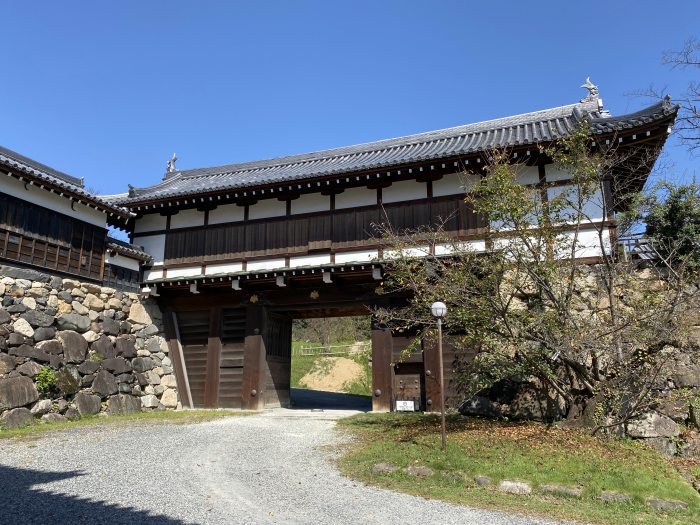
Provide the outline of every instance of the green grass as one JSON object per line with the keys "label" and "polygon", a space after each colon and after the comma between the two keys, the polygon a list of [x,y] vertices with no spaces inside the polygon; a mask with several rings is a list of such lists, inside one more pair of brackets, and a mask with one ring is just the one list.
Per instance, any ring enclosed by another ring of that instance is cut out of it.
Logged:
{"label": "green grass", "polygon": [[209,421],[225,417],[250,415],[255,412],[248,412],[229,410],[182,410],[176,411],[142,412],[120,416],[96,416],[84,417],[79,420],[55,423],[38,423],[33,425],[15,429],[0,429],[0,439],[8,439],[13,438],[17,439],[37,437],[42,434],[49,432],[87,426],[111,426],[128,425],[143,422],[150,424],[191,424]]}
{"label": "green grass", "polygon": [[[581,431],[560,429],[532,423],[508,423],[452,418],[448,419],[448,446],[445,452],[440,451],[439,417],[419,414],[363,414],[341,420],[340,424],[355,434],[356,439],[339,462],[345,474],[368,483],[424,497],[477,507],[497,509],[526,514],[614,525],[663,523],[673,525],[700,523],[700,496],[680,475],[669,461],[636,442],[593,437]],[[491,488],[476,487],[473,481],[475,475],[488,475],[496,484],[503,479],[527,481],[533,485],[535,492],[529,496],[504,495]],[[436,472],[432,477],[421,479],[400,472],[371,476],[372,466],[382,462],[402,468],[410,464],[428,466]],[[537,487],[551,483],[584,486],[584,495],[580,500],[537,494]],[[682,500],[689,504],[688,510],[664,512],[653,509],[643,501],[647,497]],[[597,499],[602,490],[614,490],[632,495],[632,502],[625,504],[604,504]],[[464,481],[457,481],[443,473],[464,473]]]}

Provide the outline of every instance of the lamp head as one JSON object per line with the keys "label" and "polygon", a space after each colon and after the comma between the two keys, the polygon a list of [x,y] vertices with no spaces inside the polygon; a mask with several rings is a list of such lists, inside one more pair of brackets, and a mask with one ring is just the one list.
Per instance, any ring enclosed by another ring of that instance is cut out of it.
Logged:
{"label": "lamp head", "polygon": [[430,309],[432,316],[438,319],[442,319],[446,316],[447,310],[446,305],[442,302],[436,302],[431,305]]}

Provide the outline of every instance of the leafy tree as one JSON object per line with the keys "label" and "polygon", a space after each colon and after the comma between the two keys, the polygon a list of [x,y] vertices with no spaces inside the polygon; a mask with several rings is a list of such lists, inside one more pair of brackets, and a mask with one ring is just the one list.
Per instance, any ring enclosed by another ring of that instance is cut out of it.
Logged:
{"label": "leafy tree", "polygon": [[686,264],[694,271],[700,270],[700,186],[696,183],[676,186],[667,182],[663,182],[656,186],[651,194],[643,200],[640,210],[644,215],[644,222],[646,226],[646,233],[653,241],[653,249],[673,266],[680,264]]}
{"label": "leafy tree", "polygon": [[[397,328],[418,333],[414,347],[423,339],[435,336],[428,306],[438,299],[449,305],[445,330],[457,352],[456,379],[462,399],[468,399],[502,380],[517,378],[528,380],[555,414],[587,422],[597,430],[618,426],[656,404],[655,389],[666,368],[686,346],[685,336],[698,288],[687,286],[688,272],[682,263],[671,273],[664,260],[650,266],[647,261],[622,257],[607,224],[599,218],[612,215],[611,191],[625,188],[617,174],[622,166],[627,174],[646,173],[656,152],[609,150],[592,151],[588,130],[584,127],[546,152],[556,167],[570,174],[570,184],[528,186],[518,183],[518,174],[524,167],[510,162],[508,152],[493,151],[488,169],[465,197],[489,225],[483,246],[473,245],[455,238],[441,227],[399,232],[386,223],[377,226],[392,260],[383,289],[388,293],[400,293],[409,297],[407,307],[375,310],[378,320]],[[617,233],[621,234],[632,229],[631,214],[617,216]],[[415,246],[428,246],[423,257],[414,257]],[[626,181],[634,187],[640,181]]]}

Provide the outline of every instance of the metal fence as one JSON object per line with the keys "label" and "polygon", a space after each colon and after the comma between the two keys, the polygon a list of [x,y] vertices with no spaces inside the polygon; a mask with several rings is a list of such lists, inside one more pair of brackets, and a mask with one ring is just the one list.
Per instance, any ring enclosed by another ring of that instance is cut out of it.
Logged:
{"label": "metal fence", "polygon": [[355,355],[363,352],[369,349],[371,346],[371,342],[357,342],[357,343],[341,345],[303,345],[292,349],[292,357],[307,356],[340,356]]}

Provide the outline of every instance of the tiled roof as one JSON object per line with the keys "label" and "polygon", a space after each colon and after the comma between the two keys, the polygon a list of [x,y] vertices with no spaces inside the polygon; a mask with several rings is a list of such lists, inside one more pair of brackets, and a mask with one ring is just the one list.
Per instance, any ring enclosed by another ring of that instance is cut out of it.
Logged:
{"label": "tiled roof", "polygon": [[48,184],[56,187],[89,203],[105,212],[114,214],[126,219],[132,215],[128,210],[104,199],[96,196],[85,190],[83,180],[66,174],[6,148],[0,146],[0,165],[7,166]]}
{"label": "tiled roof", "polygon": [[142,202],[273,184],[330,176],[428,160],[453,157],[483,151],[497,147],[512,147],[549,142],[568,135],[585,119],[589,121],[593,134],[602,134],[639,126],[676,114],[677,108],[665,100],[638,112],[613,118],[601,109],[597,100],[587,100],[574,104],[503,118],[392,139],[285,157],[214,167],[178,171],[167,174],[164,181],[156,185],[140,189],[132,188],[129,193],[107,197],[114,202],[128,206]]}
{"label": "tiled roof", "polygon": [[142,247],[119,240],[112,237],[107,237],[107,248],[127,257],[128,257],[144,261],[149,261],[152,259],[151,255],[144,251]]}

